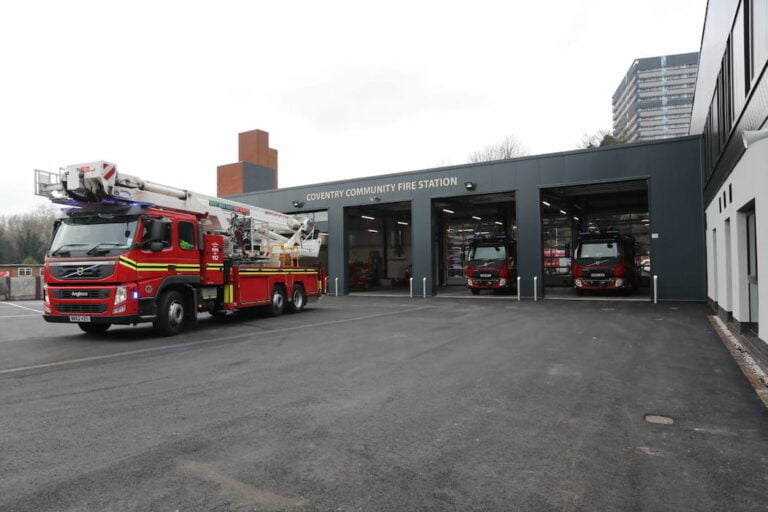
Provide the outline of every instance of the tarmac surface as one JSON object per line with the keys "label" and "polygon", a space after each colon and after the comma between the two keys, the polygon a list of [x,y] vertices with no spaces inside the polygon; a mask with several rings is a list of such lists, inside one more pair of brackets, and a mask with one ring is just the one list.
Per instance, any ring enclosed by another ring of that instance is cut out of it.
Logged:
{"label": "tarmac surface", "polygon": [[149,327],[117,327],[100,336],[84,335],[75,325],[43,323],[40,302],[0,303],[0,511],[250,511],[489,510],[572,511],[765,510],[768,505],[768,413],[708,322],[704,304],[658,304],[612,301],[427,300],[390,297],[327,297],[299,314],[271,318],[250,314],[218,321],[203,314],[198,328],[173,338],[157,338]]}

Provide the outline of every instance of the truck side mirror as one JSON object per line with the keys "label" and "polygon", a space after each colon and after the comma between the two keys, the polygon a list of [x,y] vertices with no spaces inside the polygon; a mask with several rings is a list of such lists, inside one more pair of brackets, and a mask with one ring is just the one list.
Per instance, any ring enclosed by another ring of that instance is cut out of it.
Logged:
{"label": "truck side mirror", "polygon": [[153,219],[149,229],[150,239],[150,243],[158,242],[162,243],[165,238],[165,232],[166,226],[170,224],[170,220],[163,218],[161,219]]}
{"label": "truck side mirror", "polygon": [[151,241],[149,245],[149,248],[151,252],[160,252],[162,251],[164,247],[164,243],[161,241]]}

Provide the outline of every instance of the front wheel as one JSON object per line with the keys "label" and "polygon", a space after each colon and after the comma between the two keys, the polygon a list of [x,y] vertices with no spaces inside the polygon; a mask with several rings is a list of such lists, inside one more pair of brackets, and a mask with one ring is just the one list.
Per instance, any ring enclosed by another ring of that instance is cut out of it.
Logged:
{"label": "front wheel", "polygon": [[272,317],[281,315],[284,311],[286,306],[286,296],[284,288],[280,285],[276,285],[273,290],[272,294],[271,303],[269,307],[269,313]]}
{"label": "front wheel", "polygon": [[182,295],[178,291],[171,290],[162,295],[159,302],[157,317],[153,324],[155,329],[165,336],[173,336],[183,331],[186,312]]}
{"label": "front wheel", "polygon": [[303,285],[297,283],[294,285],[292,295],[292,301],[288,303],[288,311],[291,313],[297,313],[303,310],[306,304],[306,296]]}
{"label": "front wheel", "polygon": [[78,323],[79,328],[86,333],[91,334],[102,334],[106,332],[109,328],[111,324],[107,323],[103,324]]}
{"label": "front wheel", "polygon": [[472,295],[479,295],[480,291],[479,289],[474,288],[470,288]]}

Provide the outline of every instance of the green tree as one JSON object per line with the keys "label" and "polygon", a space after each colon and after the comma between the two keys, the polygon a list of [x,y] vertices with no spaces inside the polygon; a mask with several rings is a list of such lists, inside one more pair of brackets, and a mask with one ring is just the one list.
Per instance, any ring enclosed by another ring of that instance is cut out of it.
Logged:
{"label": "green tree", "polygon": [[42,263],[47,249],[50,243],[50,237],[54,220],[56,216],[56,210],[50,206],[42,206],[30,212],[8,215],[0,217],[0,260],[4,263],[18,263],[29,260],[35,263]]}

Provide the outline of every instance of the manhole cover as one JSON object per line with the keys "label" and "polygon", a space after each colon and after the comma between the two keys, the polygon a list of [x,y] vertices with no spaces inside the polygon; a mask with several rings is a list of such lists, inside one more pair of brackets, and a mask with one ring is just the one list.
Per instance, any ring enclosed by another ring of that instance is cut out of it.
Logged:
{"label": "manhole cover", "polygon": [[674,420],[670,417],[650,414],[646,414],[644,418],[647,422],[655,424],[670,425],[674,423]]}

